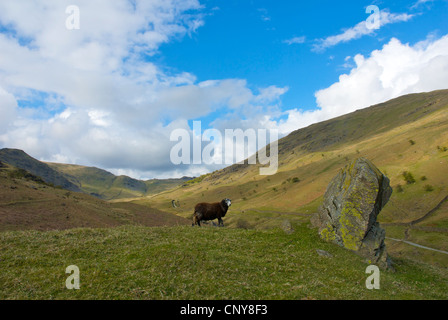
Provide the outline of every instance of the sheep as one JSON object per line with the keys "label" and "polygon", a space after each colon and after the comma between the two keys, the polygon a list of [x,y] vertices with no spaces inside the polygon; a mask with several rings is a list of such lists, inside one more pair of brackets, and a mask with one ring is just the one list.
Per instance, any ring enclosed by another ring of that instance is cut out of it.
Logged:
{"label": "sheep", "polygon": [[192,226],[196,225],[200,226],[200,222],[203,221],[218,219],[218,226],[224,226],[222,218],[225,216],[231,204],[231,200],[226,198],[220,202],[212,203],[198,203],[195,207],[193,218],[193,222]]}

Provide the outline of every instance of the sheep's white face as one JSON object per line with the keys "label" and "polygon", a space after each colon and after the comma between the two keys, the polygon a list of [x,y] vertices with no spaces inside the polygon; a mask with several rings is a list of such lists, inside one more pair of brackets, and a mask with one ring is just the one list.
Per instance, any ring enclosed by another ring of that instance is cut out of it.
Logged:
{"label": "sheep's white face", "polygon": [[225,202],[229,208],[231,205],[231,200],[229,199],[225,199]]}

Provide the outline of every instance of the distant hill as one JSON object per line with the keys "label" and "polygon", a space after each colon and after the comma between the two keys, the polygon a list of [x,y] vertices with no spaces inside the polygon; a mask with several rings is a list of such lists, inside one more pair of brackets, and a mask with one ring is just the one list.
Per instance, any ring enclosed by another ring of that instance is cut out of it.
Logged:
{"label": "distant hill", "polygon": [[156,194],[177,186],[191,179],[187,177],[176,179],[153,179],[145,181],[131,178],[123,175],[117,176],[105,170],[93,167],[69,164],[42,162],[30,156],[22,150],[5,148],[0,150],[0,160],[5,163],[27,171],[37,176],[42,178],[45,182],[70,191],[83,192],[105,200],[113,200],[139,197]]}
{"label": "distant hill", "polygon": [[55,170],[46,164],[33,158],[21,150],[4,148],[0,150],[0,160],[5,163],[9,164],[18,168],[24,169],[34,175],[41,177],[45,182],[62,188],[67,190],[79,192],[82,190],[78,186],[70,181],[68,176]]}
{"label": "distant hill", "polygon": [[34,175],[23,169],[16,168],[10,165],[3,164],[0,168],[0,231],[25,230],[60,230],[84,227],[91,228],[97,228],[114,227],[122,225],[161,226],[190,225],[189,221],[170,213],[166,213],[156,209],[130,203],[110,203],[83,193],[73,192],[59,188],[55,188]]}
{"label": "distant hill", "polygon": [[123,175],[117,176],[105,170],[94,167],[89,167],[69,164],[51,163],[47,162],[46,164],[55,170],[64,174],[84,192],[106,200],[113,200],[140,197],[155,194],[177,186],[192,178],[186,177],[178,179],[165,179],[139,180]]}

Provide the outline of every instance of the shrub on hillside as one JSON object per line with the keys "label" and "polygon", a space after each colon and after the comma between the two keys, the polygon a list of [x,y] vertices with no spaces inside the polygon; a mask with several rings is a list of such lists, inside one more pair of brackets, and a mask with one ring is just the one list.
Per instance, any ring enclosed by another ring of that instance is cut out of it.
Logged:
{"label": "shrub on hillside", "polygon": [[292,177],[294,178],[289,178],[288,177],[287,182],[292,183],[296,183],[300,182],[300,179],[297,177]]}
{"label": "shrub on hillside", "polygon": [[407,184],[412,184],[416,182],[414,177],[413,176],[411,172],[405,171],[402,173],[404,180],[405,180]]}
{"label": "shrub on hillside", "polygon": [[28,171],[19,168],[19,169],[14,170],[9,172],[8,174],[9,178],[16,179],[21,179],[23,178],[29,181],[31,180],[32,181],[42,184],[46,184],[43,179],[28,172]]}

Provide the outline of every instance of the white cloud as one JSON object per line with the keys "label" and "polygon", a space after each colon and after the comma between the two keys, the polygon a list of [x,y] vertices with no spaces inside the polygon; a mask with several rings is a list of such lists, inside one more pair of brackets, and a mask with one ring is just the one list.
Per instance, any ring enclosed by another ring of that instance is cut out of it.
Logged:
{"label": "white cloud", "polygon": [[346,110],[348,106],[353,110],[357,108],[363,108],[407,93],[427,91],[446,88],[448,81],[448,35],[438,40],[425,45],[419,44],[412,46],[401,43],[398,39],[393,39],[380,50],[374,50],[369,58],[359,55],[355,56],[356,67],[351,70],[350,74],[340,76],[339,81],[328,88],[317,92],[316,96],[318,105],[328,110],[332,110],[336,113],[341,113],[337,110]]}
{"label": "white cloud", "polygon": [[1,112],[0,121],[0,134],[7,130],[11,123],[15,118],[16,115],[17,103],[13,95],[5,91],[0,85],[0,114]]}
{"label": "white cloud", "polygon": [[[353,27],[347,29],[338,35],[330,36],[326,38],[317,40],[317,41],[313,46],[313,51],[319,52],[323,51],[328,48],[335,46],[341,43],[348,42],[352,40],[358,39],[366,35],[372,34],[376,33],[374,28],[369,28],[366,21],[361,21]],[[381,10],[379,18],[380,28],[388,24],[407,21],[413,17],[414,15],[404,13],[398,14],[391,13],[385,10]]]}
{"label": "white cloud", "polygon": [[306,37],[305,36],[301,36],[299,37],[294,37],[290,39],[284,40],[283,43],[285,43],[289,45],[296,44],[301,44],[305,42],[306,41]]}
{"label": "white cloud", "polygon": [[[200,3],[196,0],[175,0],[97,1],[79,0],[76,4],[80,9],[80,30],[67,30],[65,22],[68,16],[65,10],[73,1],[8,1],[0,2],[0,48],[0,97],[1,127],[0,146],[5,147],[18,147],[41,159],[52,160],[64,159],[71,162],[124,170],[132,168],[139,172],[168,172],[173,169],[169,162],[169,133],[175,128],[184,126],[188,128],[186,119],[202,116],[225,103],[237,109],[254,98],[243,80],[228,80],[216,81],[208,86],[197,84],[195,76],[188,73],[168,74],[146,58],[155,55],[161,45],[173,39],[195,32],[203,23]],[[32,104],[39,95],[45,96],[45,110]],[[18,101],[26,101],[31,105],[26,108],[16,106]],[[66,107],[61,110],[48,108],[48,104]]]}
{"label": "white cloud", "polygon": [[410,8],[414,9],[426,3],[431,3],[435,1],[436,0],[419,0]]}
{"label": "white cloud", "polygon": [[65,25],[65,7],[69,1],[38,1],[40,2],[16,1],[3,1],[0,5],[0,23],[8,29],[10,34],[0,34],[0,45],[2,49],[0,63],[0,84],[20,100],[23,87],[42,92],[53,92],[63,97],[66,104],[80,108],[112,110],[115,112],[143,108],[145,103],[150,102],[155,93],[165,88],[193,82],[192,77],[186,73],[175,75],[167,75],[152,63],[145,60],[145,56],[154,54],[160,45],[171,38],[185,35],[201,25],[200,15],[184,14],[184,11],[199,9],[200,5],[196,0],[184,1],[169,0],[135,1],[136,8],[132,7],[128,1],[78,1],[81,13],[81,30],[66,30]]}
{"label": "white cloud", "polygon": [[382,49],[373,51],[368,58],[359,54],[354,57],[355,66],[351,70],[349,74],[344,74],[339,77],[339,81],[326,88],[315,92],[318,109],[309,111],[303,111],[296,109],[286,111],[287,118],[277,121],[273,118],[268,119],[271,125],[278,128],[283,135],[299,128],[305,127],[313,123],[333,118],[345,114],[410,93],[424,92],[448,88],[448,34],[438,40],[431,37],[414,45],[404,44],[393,37]]}
{"label": "white cloud", "polygon": [[275,86],[268,86],[270,87],[260,89],[260,94],[256,97],[256,101],[261,102],[270,102],[278,100],[282,95],[286,93],[289,89],[288,87],[283,87],[283,88]]}

